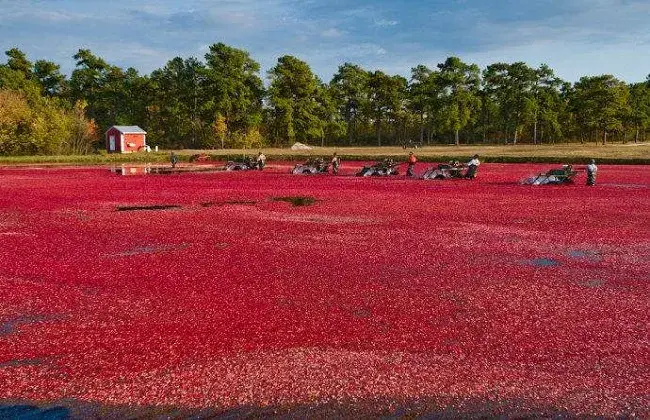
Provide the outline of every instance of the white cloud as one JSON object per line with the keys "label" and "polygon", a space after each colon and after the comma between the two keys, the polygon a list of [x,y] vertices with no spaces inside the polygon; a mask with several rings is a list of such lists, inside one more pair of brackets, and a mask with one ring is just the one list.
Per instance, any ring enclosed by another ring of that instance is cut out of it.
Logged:
{"label": "white cloud", "polygon": [[399,21],[392,19],[388,19],[383,16],[384,14],[380,10],[376,8],[366,7],[358,7],[360,8],[349,9],[345,10],[340,13],[343,17],[362,20],[369,21],[375,26],[380,27],[390,27],[398,25]]}
{"label": "white cloud", "polygon": [[395,20],[379,19],[375,19],[374,22],[375,26],[384,27],[389,27],[398,25],[399,22]]}
{"label": "white cloud", "polygon": [[328,38],[337,38],[342,36],[346,33],[336,28],[329,28],[321,32],[321,36]]}
{"label": "white cloud", "polygon": [[589,1],[579,0],[575,3],[569,3],[565,11],[540,18],[528,16],[520,20],[506,20],[490,19],[485,16],[476,15],[470,32],[480,41],[476,45],[495,47],[525,45],[542,41],[566,43],[582,42],[586,44],[611,45],[630,41],[638,43],[650,42],[650,27],[647,20],[650,15],[650,2],[621,1],[607,0]]}
{"label": "white cloud", "polygon": [[536,67],[542,64],[547,64],[555,71],[556,75],[567,81],[574,82],[583,76],[606,74],[611,74],[620,79],[629,82],[635,82],[643,80],[638,74],[640,69],[645,69],[646,74],[650,68],[650,58],[646,55],[640,55],[638,49],[632,45],[620,44],[602,45],[595,49],[592,45],[582,42],[571,42],[543,41],[524,46],[507,47],[491,50],[487,52],[470,53],[461,58],[468,61],[477,63],[483,68],[490,64],[501,61],[506,62],[524,61],[531,66]]}
{"label": "white cloud", "polygon": [[31,21],[32,23],[39,22],[45,24],[69,23],[75,21],[80,21],[93,18],[92,16],[80,13],[64,12],[52,10],[46,10],[35,8],[30,8],[26,10],[5,11],[7,12],[0,14],[0,20],[9,21],[15,20],[20,21]]}
{"label": "white cloud", "polygon": [[346,45],[339,49],[335,50],[338,56],[356,58],[371,56],[379,56],[384,55],[388,52],[384,48],[379,45],[372,43],[361,43],[357,44],[352,44]]}
{"label": "white cloud", "polygon": [[[342,2],[283,0],[133,0],[65,0],[55,1],[33,0],[0,0],[0,51],[15,47],[21,48],[33,59],[53,59],[69,72],[74,63],[71,57],[80,47],[89,48],[109,62],[124,66],[132,66],[145,73],[161,66],[175,56],[203,55],[210,44],[220,42],[249,51],[252,57],[261,63],[263,72],[274,65],[278,57],[285,54],[295,55],[309,63],[314,71],[327,80],[345,60],[370,68],[408,76],[411,67],[421,64],[434,66],[451,54],[484,65],[499,61],[525,61],[534,66],[546,61],[562,77],[572,81],[583,74],[608,72],[631,82],[645,76],[650,69],[650,56],[644,52],[650,44],[650,0],[548,0],[533,2],[465,0],[459,7],[459,1],[412,3],[408,8],[396,0],[373,2],[367,0]],[[103,25],[103,21],[119,21],[130,29]]]}

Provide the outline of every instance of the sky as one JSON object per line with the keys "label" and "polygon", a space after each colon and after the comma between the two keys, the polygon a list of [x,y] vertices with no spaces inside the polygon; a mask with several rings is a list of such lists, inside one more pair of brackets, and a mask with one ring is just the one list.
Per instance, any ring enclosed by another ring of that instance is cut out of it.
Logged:
{"label": "sky", "polygon": [[70,74],[75,64],[72,56],[81,48],[86,48],[110,63],[124,68],[133,67],[146,75],[177,56],[203,58],[210,45],[219,42],[248,51],[261,65],[263,73],[274,66],[280,56],[290,54],[306,61],[321,79],[328,82],[341,64],[348,62],[360,65],[367,70],[379,70],[408,77],[412,67],[423,64],[432,68],[450,56],[457,56],[466,62],[478,64],[482,69],[491,63],[523,61],[534,67],[547,63],[560,78],[573,82],[586,75],[611,74],[627,82],[643,81],[650,72],[650,0],[302,0],[0,0],[0,48],[4,51],[16,47],[27,53],[30,60],[47,59],[61,65],[63,73]]}

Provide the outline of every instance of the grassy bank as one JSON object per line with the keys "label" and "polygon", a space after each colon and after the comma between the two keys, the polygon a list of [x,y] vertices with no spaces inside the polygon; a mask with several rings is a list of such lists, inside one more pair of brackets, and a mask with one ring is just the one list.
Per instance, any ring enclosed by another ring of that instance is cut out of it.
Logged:
{"label": "grassy bank", "polygon": [[[475,154],[479,154],[483,162],[518,163],[585,163],[593,158],[603,164],[650,164],[650,143],[634,144],[586,145],[582,144],[497,146],[493,145],[483,146],[479,145],[463,146],[439,146],[425,147],[414,150],[420,161],[433,162],[455,159],[464,160]],[[0,157],[0,164],[9,165],[42,164],[77,164],[81,165],[139,163],[160,163],[169,161],[169,150],[156,153],[119,154],[98,154],[74,156],[34,156]],[[288,149],[271,148],[262,150],[270,160],[286,160],[290,161],[301,160],[311,156],[329,156],[336,151],[345,160],[373,160],[388,157],[403,161],[409,150],[398,147],[315,147],[309,151],[292,151]],[[181,161],[189,161],[191,156],[198,153],[206,153],[214,160],[220,161],[240,159],[244,154],[255,155],[259,150],[216,149],[218,150],[186,150],[176,151]]]}

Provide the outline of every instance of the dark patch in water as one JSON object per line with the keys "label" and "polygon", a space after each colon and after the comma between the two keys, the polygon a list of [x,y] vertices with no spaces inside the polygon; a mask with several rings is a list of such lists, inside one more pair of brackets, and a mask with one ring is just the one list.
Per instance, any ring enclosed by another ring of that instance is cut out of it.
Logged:
{"label": "dark patch in water", "polygon": [[591,261],[600,261],[601,257],[598,252],[594,251],[584,250],[572,250],[567,254],[571,257],[578,259],[585,259]]}
{"label": "dark patch in water", "polygon": [[[186,408],[165,406],[106,405],[67,399],[47,404],[40,404],[29,401],[6,401],[0,404],[0,419],[40,419],[55,420],[72,418],[77,419],[95,418],[120,419],[161,419],[165,418],[224,419],[244,418],[248,419],[347,418],[412,418],[455,419],[459,418],[482,419],[494,418],[523,419],[549,418],[558,419],[574,418],[577,414],[569,412],[562,408],[531,403],[524,400],[465,399],[446,405],[432,399],[423,399],[399,401],[387,398],[379,397],[370,399],[360,399],[353,402],[329,402],[306,404],[257,406],[253,405],[239,405],[228,409],[210,408]],[[622,411],[620,417],[633,417],[646,408],[643,398],[634,398]]]}
{"label": "dark patch in water", "polygon": [[104,254],[103,257],[121,257],[138,255],[145,254],[151,254],[160,253],[183,249],[187,248],[189,244],[184,243],[177,245],[149,245],[139,246],[129,250],[124,251],[111,254]]}
{"label": "dark patch in water", "polygon": [[258,203],[256,201],[248,200],[230,200],[222,203],[224,205],[254,205]]}
{"label": "dark patch in water", "polygon": [[557,261],[552,259],[546,258],[536,258],[538,259],[533,259],[525,261],[525,264],[531,265],[537,267],[552,267],[560,265],[561,264]]}
{"label": "dark patch in water", "polygon": [[67,216],[75,217],[77,220],[82,221],[87,221],[92,219],[89,215],[88,217],[87,211],[83,210],[64,210],[63,213]]}
{"label": "dark patch in water", "polygon": [[63,407],[51,407],[45,408],[29,405],[21,405],[0,405],[0,418],[5,419],[13,419],[17,420],[21,419],[40,420],[56,420],[71,419],[71,414],[70,409]]}
{"label": "dark patch in water", "polygon": [[367,308],[360,308],[353,311],[352,314],[354,318],[358,318],[361,319],[365,318],[369,318],[372,314],[371,310]]}
{"label": "dark patch in water", "polygon": [[275,201],[282,201],[290,203],[294,206],[308,206],[313,205],[316,201],[315,197],[307,196],[287,196],[283,197],[273,197],[272,200]]}
{"label": "dark patch in water", "polygon": [[624,184],[610,183],[606,183],[604,184],[600,184],[598,185],[605,186],[621,188],[630,188],[634,189],[645,188],[649,188],[650,186],[650,185],[644,184]]}
{"label": "dark patch in water", "polygon": [[225,249],[229,247],[230,246],[229,244],[224,242],[219,242],[221,243],[216,243],[215,246],[216,249]]}
{"label": "dark patch in water", "polygon": [[606,281],[601,279],[589,279],[591,280],[581,281],[577,283],[581,286],[583,286],[589,288],[600,288],[606,284]]}
{"label": "dark patch in water", "polygon": [[16,329],[22,325],[25,325],[43,322],[48,320],[48,318],[44,316],[38,315],[22,315],[9,320],[4,323],[0,325],[0,336],[7,335],[15,333]]}
{"label": "dark patch in water", "polygon": [[12,360],[0,363],[0,368],[5,367],[10,367],[33,366],[40,365],[44,362],[43,361],[39,359],[22,359],[18,360]]}
{"label": "dark patch in water", "polygon": [[279,307],[290,308],[294,308],[296,305],[294,301],[288,298],[284,297],[281,297],[277,298],[277,304]]}
{"label": "dark patch in water", "polygon": [[257,201],[249,200],[227,200],[229,201],[217,202],[208,202],[200,203],[201,206],[204,207],[220,206],[229,205],[253,205],[257,204]]}
{"label": "dark patch in water", "polygon": [[134,211],[155,210],[159,210],[178,209],[182,207],[178,205],[151,205],[149,206],[118,206],[115,211]]}

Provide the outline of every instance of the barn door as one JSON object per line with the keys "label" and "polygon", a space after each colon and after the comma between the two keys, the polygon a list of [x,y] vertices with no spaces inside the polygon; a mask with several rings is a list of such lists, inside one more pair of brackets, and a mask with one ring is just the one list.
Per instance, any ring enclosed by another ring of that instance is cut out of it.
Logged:
{"label": "barn door", "polygon": [[115,135],[110,135],[109,138],[109,151],[115,151]]}

